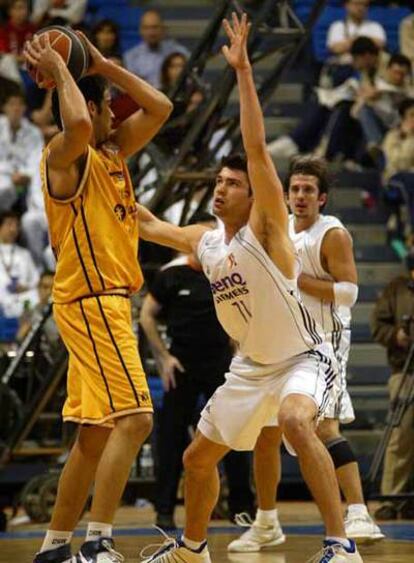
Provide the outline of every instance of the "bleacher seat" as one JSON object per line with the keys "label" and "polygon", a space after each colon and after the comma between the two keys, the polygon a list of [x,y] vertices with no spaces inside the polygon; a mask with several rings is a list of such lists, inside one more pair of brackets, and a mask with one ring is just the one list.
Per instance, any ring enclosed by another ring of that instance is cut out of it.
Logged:
{"label": "bleacher seat", "polygon": [[19,319],[14,317],[11,318],[0,316],[0,342],[5,343],[10,343],[15,341],[16,336],[19,326]]}

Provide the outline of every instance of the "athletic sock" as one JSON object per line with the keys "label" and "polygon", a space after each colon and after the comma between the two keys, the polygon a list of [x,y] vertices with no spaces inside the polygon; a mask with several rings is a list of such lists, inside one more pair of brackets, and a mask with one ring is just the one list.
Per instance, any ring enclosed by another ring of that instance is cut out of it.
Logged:
{"label": "athletic sock", "polygon": [[368,511],[367,506],[364,504],[349,504],[347,508],[347,512],[348,516],[364,516],[369,514]]}
{"label": "athletic sock", "polygon": [[87,529],[87,532],[85,540],[86,542],[90,541],[94,541],[102,537],[108,537],[108,538],[112,537],[112,526],[111,524],[96,522],[89,522]]}
{"label": "athletic sock", "polygon": [[325,539],[326,541],[331,542],[338,543],[342,545],[347,549],[349,550],[350,549],[352,544],[351,543],[348,538],[342,538],[330,536],[327,536]]}
{"label": "athletic sock", "polygon": [[46,533],[43,544],[39,552],[49,551],[60,547],[63,545],[70,543],[74,532],[59,531],[49,530]]}
{"label": "athletic sock", "polygon": [[277,518],[277,509],[269,510],[264,510],[258,509],[256,514],[255,523],[259,525],[260,526],[269,526],[274,525]]}
{"label": "athletic sock", "polygon": [[183,535],[182,534],[182,538],[181,538],[186,547],[193,551],[197,551],[205,541],[206,540],[204,540],[200,542],[194,541],[187,538]]}

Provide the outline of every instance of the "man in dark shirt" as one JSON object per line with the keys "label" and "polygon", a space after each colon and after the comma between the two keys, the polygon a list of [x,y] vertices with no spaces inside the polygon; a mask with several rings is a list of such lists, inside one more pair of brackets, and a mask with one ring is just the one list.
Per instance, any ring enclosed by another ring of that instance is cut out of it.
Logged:
{"label": "man in dark shirt", "polygon": [[[201,266],[194,255],[179,256],[159,271],[150,287],[143,304],[140,321],[154,355],[165,390],[157,437],[158,464],[156,509],[158,526],[166,528],[174,527],[173,515],[182,465],[182,456],[189,439],[189,427],[197,422],[201,397],[207,400],[223,382],[233,354],[231,342],[217,320],[209,283],[202,271]],[[253,497],[250,486],[250,460],[248,452],[231,452],[224,460],[229,489],[228,505],[231,517],[238,512],[251,512],[253,508]],[[162,315],[167,328],[167,337],[171,344],[167,347],[160,334],[156,318]],[[203,212],[192,221],[215,227],[215,218]]]}

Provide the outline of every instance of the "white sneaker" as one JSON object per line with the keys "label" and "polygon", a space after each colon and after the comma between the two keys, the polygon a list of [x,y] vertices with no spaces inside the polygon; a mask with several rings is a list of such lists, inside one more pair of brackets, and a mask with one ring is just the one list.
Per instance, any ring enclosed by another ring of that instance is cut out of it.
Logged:
{"label": "white sneaker", "polygon": [[125,561],[124,557],[114,549],[114,541],[110,538],[101,538],[97,540],[85,542],[82,546],[76,557],[76,563],[121,563]]}
{"label": "white sneaker", "polygon": [[347,512],[345,519],[345,529],[347,537],[364,542],[373,542],[381,540],[386,537],[370,515],[369,513],[363,514],[350,514]]}
{"label": "white sneaker", "polygon": [[331,541],[324,541],[322,550],[312,558],[305,563],[364,563],[358,552],[355,542],[353,540],[349,540],[351,544],[349,549],[345,548],[342,544]]}
{"label": "white sneaker", "polygon": [[295,156],[300,152],[298,147],[291,137],[286,135],[287,136],[283,136],[268,144],[267,148],[272,157],[278,158],[289,158]]}
{"label": "white sneaker", "polygon": [[[194,551],[186,547],[182,541],[167,537],[166,541],[161,546],[160,544],[159,549],[149,557],[143,559],[142,563],[212,563],[210,557],[206,541],[202,544],[198,550]],[[141,551],[141,557],[144,557],[144,553],[148,549],[146,548]],[[148,548],[152,547],[150,544]]]}
{"label": "white sneaker", "polygon": [[236,515],[236,523],[241,526],[250,528],[237,539],[232,541],[228,546],[227,550],[230,552],[258,552],[263,549],[277,546],[285,542],[286,538],[282,531],[280,524],[277,517],[272,526],[265,526],[258,524],[255,520],[254,523],[247,514],[243,513],[243,514]]}

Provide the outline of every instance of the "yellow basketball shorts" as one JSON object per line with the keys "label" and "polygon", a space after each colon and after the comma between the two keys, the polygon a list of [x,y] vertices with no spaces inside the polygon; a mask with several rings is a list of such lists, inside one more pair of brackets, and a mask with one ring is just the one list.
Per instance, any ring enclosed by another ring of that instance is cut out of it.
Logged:
{"label": "yellow basketball shorts", "polygon": [[149,390],[138,352],[137,341],[132,329],[130,300],[126,297],[114,295],[88,297],[76,302],[65,304],[55,304],[53,308],[54,316],[62,338],[69,353],[69,364],[67,382],[67,399],[63,408],[63,420],[86,424],[112,426],[114,418],[130,414],[153,411]]}

